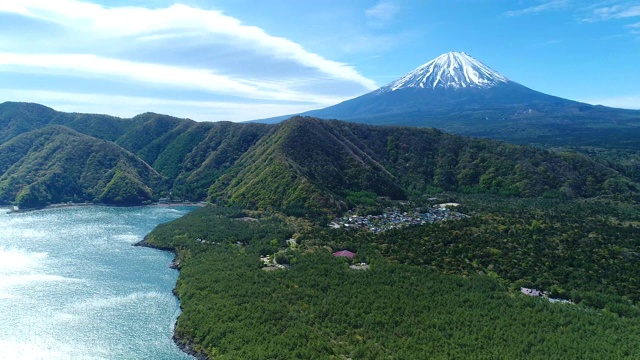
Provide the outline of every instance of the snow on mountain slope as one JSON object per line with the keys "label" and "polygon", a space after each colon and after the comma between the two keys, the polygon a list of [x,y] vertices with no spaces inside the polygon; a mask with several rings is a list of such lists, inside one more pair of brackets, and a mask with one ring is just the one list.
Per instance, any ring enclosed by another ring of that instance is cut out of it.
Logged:
{"label": "snow on mountain slope", "polygon": [[489,88],[499,84],[510,82],[507,78],[470,56],[463,52],[450,52],[444,54],[425,64],[417,68],[403,77],[379,89],[377,92],[382,93],[389,92],[405,88],[421,88],[425,89],[450,88]]}

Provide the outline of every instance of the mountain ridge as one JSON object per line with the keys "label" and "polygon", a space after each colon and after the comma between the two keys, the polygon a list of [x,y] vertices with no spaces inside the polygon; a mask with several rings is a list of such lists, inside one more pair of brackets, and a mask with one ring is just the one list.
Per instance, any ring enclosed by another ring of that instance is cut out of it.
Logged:
{"label": "mountain ridge", "polygon": [[[401,199],[446,190],[469,192],[485,192],[521,196],[583,197],[637,191],[637,184],[610,168],[578,154],[564,154],[512,145],[492,140],[467,138],[427,128],[383,127],[305,117],[295,117],[275,125],[224,122],[202,123],[151,113],[142,114],[131,119],[122,119],[101,115],[54,113],[35,105],[15,104],[0,104],[0,136],[12,138],[0,144],[0,202],[34,207],[57,201],[100,201],[118,203],[147,203],[162,197],[178,200],[204,200],[256,209],[278,209],[290,214],[324,214],[341,212],[354,205],[349,199],[364,192],[371,195]],[[46,112],[48,119],[32,119],[28,115],[39,109]],[[13,137],[21,111],[24,115],[22,133]],[[100,128],[113,129],[99,138],[92,135]],[[20,196],[25,191],[30,197]]]}
{"label": "mountain ridge", "polygon": [[[311,110],[298,115],[376,125],[390,125],[424,127],[433,127],[452,133],[477,137],[485,137],[523,144],[544,144],[554,146],[570,144],[591,145],[594,139],[605,134],[611,138],[622,137],[640,149],[640,144],[632,139],[640,136],[640,110],[617,109],[600,105],[593,105],[538,92],[509,79],[472,57],[464,53],[450,52],[428,62],[396,80],[378,89],[346,101],[321,109]],[[291,116],[287,115],[253,121],[268,123],[276,123]]]}
{"label": "mountain ridge", "polygon": [[486,139],[474,139],[451,135],[432,129],[417,129],[402,127],[381,127],[305,117],[295,117],[279,124],[242,157],[232,169],[215,183],[209,196],[212,200],[244,207],[265,209],[271,207],[287,210],[331,208],[335,210],[343,210],[352,206],[346,199],[353,193],[368,191],[378,196],[400,199],[446,190],[469,192],[482,192],[529,197],[545,196],[556,197],[585,197],[638,190],[633,182],[624,179],[619,173],[580,154],[568,153],[552,153],[545,150],[513,145]]}

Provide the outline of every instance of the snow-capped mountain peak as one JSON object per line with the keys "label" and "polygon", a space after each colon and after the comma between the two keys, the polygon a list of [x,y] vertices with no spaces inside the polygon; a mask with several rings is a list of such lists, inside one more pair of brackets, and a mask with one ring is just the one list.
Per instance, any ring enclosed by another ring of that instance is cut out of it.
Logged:
{"label": "snow-capped mountain peak", "polygon": [[450,52],[444,54],[425,64],[417,68],[403,77],[379,89],[379,92],[386,92],[393,91],[404,88],[422,88],[426,89],[447,88],[489,88],[499,84],[510,82],[507,78],[485,65],[481,62],[463,52]]}

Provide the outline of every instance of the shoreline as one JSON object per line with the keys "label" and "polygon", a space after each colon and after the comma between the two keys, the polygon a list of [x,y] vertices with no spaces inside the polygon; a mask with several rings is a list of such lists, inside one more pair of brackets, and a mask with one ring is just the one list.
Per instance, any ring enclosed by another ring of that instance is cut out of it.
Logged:
{"label": "shoreline", "polygon": [[[41,251],[45,254],[51,253],[52,257],[64,259],[65,255],[71,255],[75,259],[76,253],[67,253],[68,246],[74,246],[72,237],[78,230],[73,228],[89,214],[89,224],[107,225],[119,223],[123,213],[128,219],[122,222],[121,226],[112,231],[108,225],[106,230],[99,226],[100,231],[89,233],[87,239],[104,239],[109,251],[105,250],[105,253],[113,258],[106,258],[111,262],[103,264],[109,268],[116,264],[124,271],[114,272],[112,273],[131,273],[131,269],[141,269],[141,271],[150,271],[151,267],[159,269],[162,274],[163,279],[150,278],[133,281],[133,285],[149,283],[150,288],[141,288],[137,285],[132,294],[128,288],[113,294],[109,293],[115,300],[115,304],[110,301],[104,306],[110,309],[122,306],[122,310],[116,310],[116,314],[127,314],[131,309],[129,302],[136,304],[140,302],[145,307],[144,303],[149,300],[156,302],[154,293],[158,291],[162,294],[161,304],[154,304],[166,314],[173,314],[172,318],[158,317],[153,317],[153,323],[159,325],[163,323],[162,327],[149,332],[142,332],[146,335],[154,335],[149,339],[158,343],[152,347],[157,349],[158,354],[168,354],[170,358],[178,357],[187,359],[210,360],[196,353],[180,343],[175,335],[178,313],[175,313],[175,300],[171,300],[170,294],[163,291],[171,292],[179,302],[177,304],[182,311],[180,300],[176,293],[177,277],[178,273],[173,273],[171,269],[167,269],[167,260],[175,259],[176,249],[167,248],[163,249],[159,247],[148,244],[149,235],[156,226],[182,217],[190,212],[202,208],[191,204],[182,203],[160,204],[151,204],[136,206],[131,209],[127,207],[113,207],[102,204],[95,204],[84,203],[80,204],[67,204],[47,207],[40,209],[32,209],[28,211],[43,210],[50,210],[46,211],[29,212],[25,210],[21,213],[12,214],[6,213],[3,224],[10,224],[15,220],[25,219],[23,228],[28,229],[35,227],[31,225],[36,223],[36,230],[40,224],[39,219],[47,219],[43,224],[48,230],[45,239],[54,239],[56,240],[43,242],[49,244],[53,242],[64,241],[59,243],[65,246],[62,251],[30,249],[29,254],[33,251]],[[93,271],[93,261],[89,262],[91,270],[86,272],[96,274],[85,276],[81,269],[76,266],[69,266],[68,259],[59,264],[61,269],[71,268],[75,271],[81,270],[80,275],[74,272],[69,276],[65,270],[65,279],[77,280],[84,284],[86,279],[87,286],[96,278],[102,278],[100,271]],[[76,297],[77,290],[69,291],[67,286],[62,285],[65,294],[73,295],[71,302],[82,299],[92,303],[93,299],[92,294],[97,290],[91,290],[85,295],[84,287],[82,287],[80,296]],[[92,241],[82,241],[86,245],[80,253],[83,257],[89,253],[91,257],[95,257],[93,253],[97,250],[101,253],[100,247]],[[70,235],[66,237],[57,234],[60,230],[56,221],[62,219],[62,223],[66,225],[68,217],[72,219]],[[130,317],[128,316],[116,324],[124,323],[124,319],[128,322],[133,320],[136,326],[141,323],[143,327],[146,316],[140,317],[136,316]],[[163,251],[172,251],[175,255],[172,257],[163,252],[157,252],[154,256],[152,251],[132,248],[129,246],[143,246]],[[24,235],[17,236],[6,234],[8,238],[16,238],[15,246],[32,236],[28,232]],[[113,342],[107,333],[101,331],[95,333],[105,338],[105,344],[115,343],[116,337]],[[126,234],[127,239],[131,236],[133,240],[116,241],[112,236]],[[20,256],[24,250],[21,246],[8,252],[9,257],[15,252]],[[110,289],[110,285],[101,284],[98,280],[96,289],[101,293],[102,289]],[[127,352],[138,352],[138,345],[130,348]],[[11,207],[1,206],[0,209],[6,211],[11,210]],[[138,266],[137,261],[142,260],[149,257],[149,261],[141,262]],[[120,261],[127,258],[133,265]],[[145,349],[144,343],[135,343],[140,345],[140,349]],[[128,229],[129,226],[135,226],[135,230]],[[126,214],[137,214],[134,218]],[[68,348],[74,353],[72,346]],[[102,218],[101,214],[109,215]],[[153,294],[150,299],[147,294]],[[121,297],[127,301],[121,302]],[[171,333],[166,332],[171,328]],[[102,307],[102,303],[96,305]],[[119,325],[121,331],[123,325]],[[109,353],[111,353],[110,345],[109,346]],[[53,334],[51,339],[55,340]],[[116,250],[111,251],[115,246]],[[61,313],[66,315],[66,311]],[[0,358],[5,358],[0,354]],[[15,244],[9,242],[6,244]],[[173,281],[173,287],[170,286]]]}
{"label": "shoreline", "polygon": [[51,204],[43,207],[33,208],[27,208],[21,209],[11,205],[4,205],[0,206],[0,209],[7,210],[7,213],[19,213],[35,211],[65,208],[86,207],[90,206],[111,207],[127,208],[140,207],[163,207],[186,206],[197,206],[202,207],[207,205],[208,203],[200,201],[202,202],[180,202],[158,203],[127,205],[122,205],[99,203],[67,203]]}
{"label": "shoreline", "polygon": [[[5,210],[6,214],[19,213],[24,213],[34,211],[50,210],[64,208],[76,208],[93,206],[104,207],[117,207],[124,208],[147,207],[168,207],[189,206],[204,207],[209,203],[203,202],[169,202],[167,203],[159,203],[128,205],[116,205],[100,203],[69,203],[53,204],[38,208],[18,209],[14,206],[10,205],[6,205],[0,206],[0,209]],[[172,340],[181,351],[191,356],[197,360],[210,360],[204,353],[198,352],[192,348],[192,344],[185,341],[178,336],[176,332],[177,319],[173,326]],[[176,264],[177,256],[177,252],[175,248],[165,247],[153,245],[147,242],[147,235],[141,240],[131,245],[132,246],[149,248],[163,251],[172,252],[174,256],[171,267],[179,272],[179,266],[172,266]],[[180,311],[182,311],[182,307],[181,302],[176,290],[177,282],[171,292],[178,300]]]}
{"label": "shoreline", "polygon": [[[198,360],[211,360],[206,354],[197,351],[193,349],[192,344],[182,339],[177,335],[176,328],[178,319],[173,326],[172,340],[180,350]],[[142,240],[132,245],[133,246],[149,248],[163,251],[172,252],[174,255],[170,268],[174,269],[180,273],[180,267],[178,263],[177,267],[173,265],[177,263],[177,252],[175,248],[152,245],[147,242],[147,235]],[[182,312],[182,304],[175,285],[171,293],[177,298],[179,304],[180,312]]]}

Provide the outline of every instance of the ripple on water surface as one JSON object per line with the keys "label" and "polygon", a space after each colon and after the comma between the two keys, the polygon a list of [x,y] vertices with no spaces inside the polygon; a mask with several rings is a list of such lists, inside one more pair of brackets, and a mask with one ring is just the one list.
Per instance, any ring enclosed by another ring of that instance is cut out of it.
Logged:
{"label": "ripple on water surface", "polygon": [[178,303],[171,293],[178,273],[168,267],[173,254],[152,249],[130,246],[140,240],[158,224],[175,219],[194,209],[190,207],[165,208],[161,207],[120,208],[98,207],[80,207],[76,208],[53,209],[24,213],[0,214],[0,313],[5,320],[0,323],[0,359],[191,359],[176,347],[171,339],[173,326],[179,311]]}

